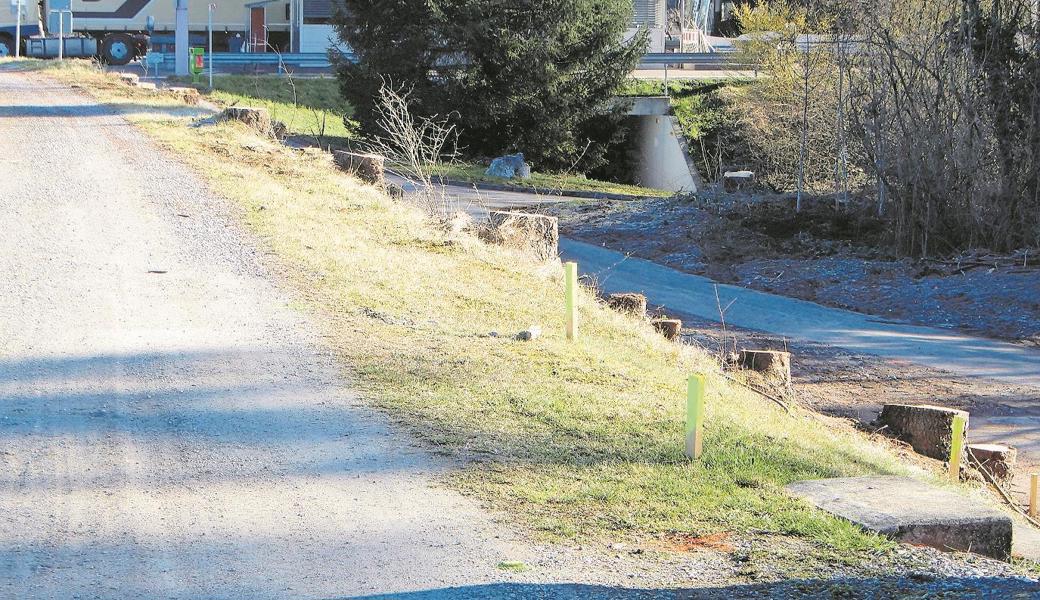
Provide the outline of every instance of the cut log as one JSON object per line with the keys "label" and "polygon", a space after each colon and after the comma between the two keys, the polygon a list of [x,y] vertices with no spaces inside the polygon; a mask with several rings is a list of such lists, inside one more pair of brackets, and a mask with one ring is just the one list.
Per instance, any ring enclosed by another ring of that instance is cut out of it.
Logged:
{"label": "cut log", "polygon": [[674,341],[679,339],[681,335],[682,321],[678,319],[655,319],[651,322],[655,329],[663,335],[667,340]]}
{"label": "cut log", "polygon": [[270,115],[266,108],[248,107],[240,106],[226,107],[221,114],[222,120],[232,120],[244,123],[255,130],[262,135],[270,135],[272,130],[272,124]]}
{"label": "cut log", "polygon": [[944,461],[949,459],[952,437],[952,424],[955,416],[962,415],[967,422],[969,415],[966,411],[929,405],[915,405],[889,404],[884,406],[878,420],[879,424],[887,426],[889,433],[910,444],[916,452],[929,457]]}
{"label": "cut log", "polygon": [[752,370],[762,374],[771,380],[785,387],[789,387],[791,383],[791,370],[790,353],[785,351],[759,350],[745,350],[739,352],[737,362],[744,368]]}
{"label": "cut log", "polygon": [[349,173],[368,183],[381,186],[385,180],[385,158],[381,155],[357,153],[346,151],[335,151],[333,154],[334,162],[340,169]]}
{"label": "cut log", "polygon": [[187,104],[192,105],[197,105],[201,99],[197,89],[189,87],[170,87],[165,90],[175,96]]}
{"label": "cut log", "polygon": [[558,257],[558,218],[531,213],[504,211],[492,211],[489,215],[489,223],[480,230],[480,237],[488,242],[515,249],[524,254],[532,256],[539,260],[548,260]]}
{"label": "cut log", "polygon": [[614,293],[607,296],[607,304],[610,308],[619,312],[633,315],[642,318],[646,318],[647,306],[647,300],[645,295],[638,293]]}
{"label": "cut log", "polygon": [[1003,481],[1011,480],[1013,471],[1017,456],[1017,449],[1001,444],[969,444],[967,447],[968,461],[971,465],[987,471],[997,479]]}

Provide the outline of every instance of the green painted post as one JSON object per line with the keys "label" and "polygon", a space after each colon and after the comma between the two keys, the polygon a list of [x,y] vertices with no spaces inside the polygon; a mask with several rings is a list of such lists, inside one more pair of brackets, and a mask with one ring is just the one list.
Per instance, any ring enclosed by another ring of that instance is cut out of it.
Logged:
{"label": "green painted post", "polygon": [[703,444],[703,433],[705,384],[703,375],[691,375],[688,379],[687,414],[685,436],[685,453],[688,458],[696,461],[701,456]]}
{"label": "green painted post", "polygon": [[964,435],[967,423],[965,417],[961,415],[956,415],[953,417],[952,430],[952,434],[949,464],[949,475],[952,480],[959,481],[960,461],[964,443]]}
{"label": "green painted post", "polygon": [[564,264],[565,272],[565,283],[566,327],[566,333],[567,339],[572,340],[576,339],[577,335],[577,314],[576,310],[577,306],[578,278],[576,262],[567,262]]}

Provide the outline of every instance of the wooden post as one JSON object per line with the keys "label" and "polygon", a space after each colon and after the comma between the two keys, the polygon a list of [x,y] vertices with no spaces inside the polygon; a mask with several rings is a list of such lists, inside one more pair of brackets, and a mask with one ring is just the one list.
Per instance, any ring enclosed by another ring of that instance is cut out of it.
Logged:
{"label": "wooden post", "polygon": [[1038,474],[1033,472],[1030,476],[1029,507],[1028,512],[1029,516],[1035,518],[1037,517],[1038,491]]}
{"label": "wooden post", "polygon": [[564,264],[565,272],[565,294],[566,316],[566,333],[567,339],[572,340],[576,339],[577,335],[577,314],[576,310],[577,304],[578,283],[577,262],[567,262]]}
{"label": "wooden post", "polygon": [[702,453],[703,439],[704,404],[705,388],[704,377],[700,375],[691,375],[688,380],[687,415],[685,433],[685,453],[687,457],[693,460],[699,459]]}
{"label": "wooden post", "polygon": [[964,435],[966,427],[966,419],[961,415],[954,415],[952,423],[952,434],[949,463],[949,477],[955,481],[959,481],[960,467],[960,461],[964,443]]}

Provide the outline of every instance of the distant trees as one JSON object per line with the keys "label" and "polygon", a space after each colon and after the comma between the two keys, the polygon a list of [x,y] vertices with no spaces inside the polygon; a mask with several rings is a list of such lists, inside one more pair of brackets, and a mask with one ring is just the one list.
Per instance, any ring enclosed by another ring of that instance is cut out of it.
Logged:
{"label": "distant trees", "polygon": [[[1040,35],[1033,0],[868,0],[855,4],[822,2],[796,6],[783,2],[737,10],[738,19],[750,30],[777,32],[748,44],[744,51],[756,54],[773,76],[759,85],[758,97],[767,100],[747,109],[759,116],[749,121],[773,136],[767,164],[775,171],[772,181],[782,181],[786,172],[792,189],[828,187],[841,197],[853,185],[862,196],[872,195],[877,212],[894,220],[894,239],[910,255],[947,253],[975,246],[1001,251],[1040,245]],[[787,39],[802,40],[801,52],[783,52]],[[797,161],[790,160],[795,146],[800,150]]]}
{"label": "distant trees", "polygon": [[488,156],[520,150],[540,168],[577,168],[587,171],[603,163],[603,156],[610,144],[618,139],[623,108],[612,99],[645,50],[645,34],[625,43],[622,39],[633,9],[628,0],[345,0],[349,14],[341,13],[335,20],[342,39],[358,53],[358,64],[342,63],[338,68],[342,92],[356,107],[355,117],[366,127],[373,127],[373,103],[384,80],[409,87],[413,114],[449,116],[458,127],[461,146],[467,154]]}

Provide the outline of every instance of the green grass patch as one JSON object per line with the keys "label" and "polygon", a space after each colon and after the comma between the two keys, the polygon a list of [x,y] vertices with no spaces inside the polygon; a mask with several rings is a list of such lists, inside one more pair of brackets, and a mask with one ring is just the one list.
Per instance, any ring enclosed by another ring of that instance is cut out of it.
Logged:
{"label": "green grass patch", "polygon": [[550,194],[568,190],[629,195],[645,197],[667,197],[673,194],[669,191],[593,179],[577,174],[564,174],[532,172],[530,179],[509,179],[485,175],[486,166],[461,163],[463,164],[440,165],[435,169],[436,174],[449,179],[466,182],[504,184],[527,189],[540,190]]}
{"label": "green grass patch", "polygon": [[[564,337],[562,268],[531,263],[467,235],[451,237],[415,210],[334,169],[325,153],[242,143],[251,133],[236,123],[193,129],[184,120],[142,112],[132,117],[146,132],[192,167],[241,209],[242,218],[276,258],[298,304],[313,314],[358,392],[408,425],[433,449],[463,459],[448,483],[547,538],[647,539],[678,532],[691,534],[768,532],[805,539],[813,549],[804,561],[867,560],[892,544],[786,496],[782,486],[799,479],[908,472],[895,456],[850,427],[834,427],[799,410],[789,416],[772,403],[725,380],[715,360],[697,348],[667,342],[646,323],[605,309],[587,289],[580,296],[581,337],[572,343]],[[704,459],[692,463],[683,456],[685,381],[689,373],[705,373],[708,385]],[[543,336],[532,342],[515,341],[508,335],[532,324],[543,326]]]}
{"label": "green grass patch", "polygon": [[344,118],[349,119],[353,114],[353,108],[340,94],[338,79],[330,77],[289,77],[285,75],[266,74],[262,75],[222,75],[214,77],[214,89],[210,92],[205,85],[199,86],[200,91],[210,100],[224,106],[235,104],[241,105],[262,106],[268,109],[272,118],[283,122],[291,134],[313,137],[347,139],[354,136],[356,129],[355,124],[345,124]]}

